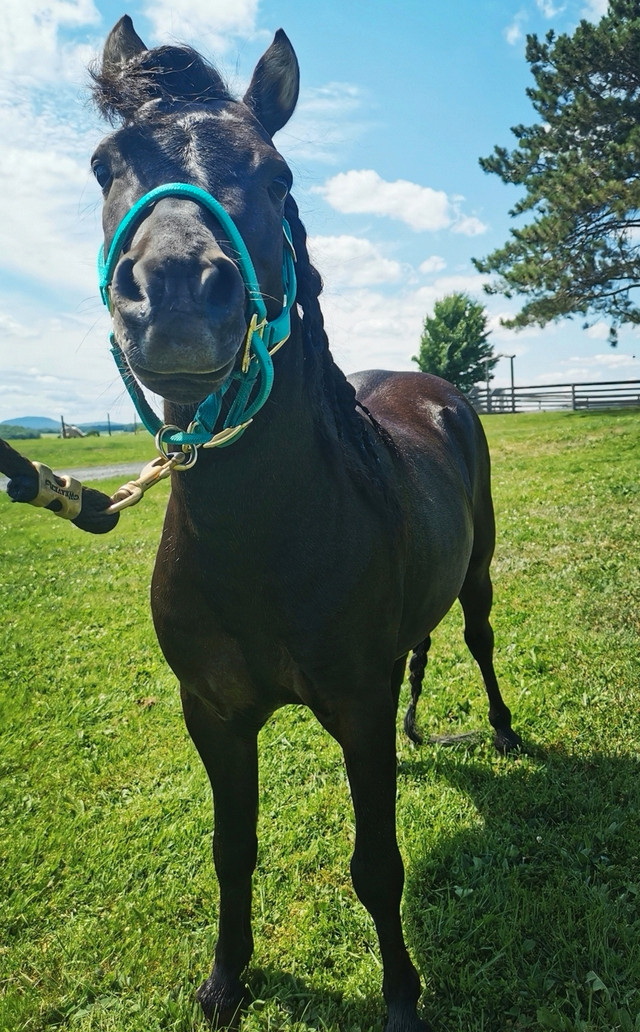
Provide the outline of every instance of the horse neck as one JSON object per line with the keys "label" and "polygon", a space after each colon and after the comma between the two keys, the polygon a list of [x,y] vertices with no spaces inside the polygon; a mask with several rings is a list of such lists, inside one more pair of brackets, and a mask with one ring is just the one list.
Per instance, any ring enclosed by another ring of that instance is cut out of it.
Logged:
{"label": "horse neck", "polygon": [[[273,492],[285,493],[302,476],[302,470],[324,466],[320,461],[321,448],[318,431],[318,420],[323,417],[315,409],[305,382],[305,361],[300,318],[294,313],[291,336],[274,357],[274,381],[270,397],[240,438],[226,447],[201,451],[198,461],[192,470],[173,475],[173,492],[175,504],[193,512],[204,508],[201,499],[214,491],[217,497],[216,509],[224,496],[232,504],[254,492],[253,505],[263,498],[268,485]],[[167,403],[165,410],[165,421],[179,425],[185,424],[185,410]],[[205,501],[204,506],[208,512],[212,512]],[[209,519],[205,513],[200,513],[203,519]]]}

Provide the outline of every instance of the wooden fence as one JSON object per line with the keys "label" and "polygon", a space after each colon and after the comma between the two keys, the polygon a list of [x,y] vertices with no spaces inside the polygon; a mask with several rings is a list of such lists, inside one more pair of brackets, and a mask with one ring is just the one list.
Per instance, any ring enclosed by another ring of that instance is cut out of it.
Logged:
{"label": "wooden fence", "polygon": [[477,385],[470,393],[469,398],[477,412],[486,413],[525,412],[563,410],[590,410],[631,406],[640,406],[640,379],[633,380],[567,384],[552,384],[496,388],[492,390]]}

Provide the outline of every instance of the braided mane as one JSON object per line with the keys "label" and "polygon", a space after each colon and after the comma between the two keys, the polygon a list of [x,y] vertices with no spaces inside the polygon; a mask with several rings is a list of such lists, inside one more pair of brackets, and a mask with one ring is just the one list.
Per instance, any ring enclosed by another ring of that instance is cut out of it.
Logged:
{"label": "braided mane", "polygon": [[307,380],[315,409],[323,414],[323,435],[330,445],[339,446],[352,445],[351,449],[346,448],[347,458],[356,473],[367,478],[384,491],[386,486],[380,475],[376,438],[382,440],[394,455],[396,450],[391,437],[364,406],[356,400],[355,390],[333,358],[325,328],[319,297],[323,287],[321,276],[310,261],[307,246],[307,235],[294,198],[289,194],[285,207],[285,215],[291,228],[296,256],[296,271],[298,283],[297,301],[303,313],[302,324],[305,358],[310,367]]}

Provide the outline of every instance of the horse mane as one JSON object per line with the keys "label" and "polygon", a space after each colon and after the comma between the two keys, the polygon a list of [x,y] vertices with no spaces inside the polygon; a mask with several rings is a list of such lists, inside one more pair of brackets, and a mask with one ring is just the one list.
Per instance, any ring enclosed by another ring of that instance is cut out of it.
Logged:
{"label": "horse mane", "polygon": [[[323,286],[321,277],[309,259],[306,231],[301,221],[295,200],[289,194],[285,207],[285,214],[291,228],[296,255],[297,303],[302,313],[303,348],[309,371],[306,380],[313,408],[318,414],[319,431],[327,446],[342,453],[347,465],[365,489],[373,487],[377,495],[387,496],[388,486],[382,474],[378,446],[381,441],[395,457],[397,450],[391,437],[364,406],[356,400],[355,390],[334,360],[330,348],[319,300]],[[213,101],[234,100],[217,70],[189,46],[168,45],[141,51],[120,64],[90,67],[94,103],[104,118],[113,124],[132,125],[150,116],[141,109],[150,102],[159,101],[164,109],[184,105],[204,105]]]}
{"label": "horse mane", "polygon": [[305,360],[311,368],[306,379],[314,407],[322,416],[320,430],[327,444],[342,451],[346,456],[348,464],[359,478],[380,489],[387,495],[387,485],[382,475],[377,444],[381,440],[393,455],[397,457],[397,449],[390,435],[378,422],[364,405],[357,401],[355,389],[334,360],[325,329],[319,298],[323,288],[322,278],[309,259],[306,232],[293,196],[288,195],[285,206],[285,215],[291,228],[294,247],[296,253],[297,301],[302,311],[302,329]]}
{"label": "horse mane", "polygon": [[88,70],[92,79],[93,100],[103,117],[112,124],[130,124],[136,121],[143,106],[153,100],[170,104],[205,104],[215,101],[233,99],[219,73],[190,46],[167,45],[139,52],[122,64],[94,65]]}

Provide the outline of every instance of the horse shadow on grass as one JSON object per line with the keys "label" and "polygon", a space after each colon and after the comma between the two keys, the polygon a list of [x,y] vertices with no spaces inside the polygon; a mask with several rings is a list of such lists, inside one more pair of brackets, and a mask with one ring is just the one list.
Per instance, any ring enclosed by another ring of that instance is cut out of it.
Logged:
{"label": "horse shadow on grass", "polygon": [[[498,1032],[508,1029],[561,1029],[633,1027],[640,1012],[639,914],[640,794],[638,758],[596,752],[580,757],[558,749],[529,749],[528,757],[494,761],[484,745],[466,751],[424,748],[400,764],[399,793],[417,779],[443,781],[473,804],[476,818],[451,834],[413,826],[404,828],[406,871],[404,923],[410,951],[426,986],[421,1009],[434,1028],[475,1028]],[[292,1027],[357,1032],[383,1028],[385,1010],[380,997],[356,999],[323,990],[279,970],[252,968],[248,986],[257,1008],[278,1003]]]}
{"label": "horse shadow on grass", "polygon": [[428,986],[425,1004],[435,1028],[532,1029],[605,1029],[634,1027],[640,1019],[640,957],[637,945],[640,935],[640,785],[638,756],[593,752],[579,756],[557,746],[547,750],[532,745],[525,756],[495,761],[483,746],[461,755],[454,750],[417,753],[401,766],[401,779],[444,779],[453,791],[472,803],[473,816],[455,833],[433,835],[428,848],[411,849],[407,870],[404,919],[409,947]]}
{"label": "horse shadow on grass", "polygon": [[[385,1013],[383,1001],[379,993],[369,999],[356,999],[345,996],[342,992],[323,990],[305,980],[274,968],[255,968],[249,972],[248,987],[254,1002],[249,1004],[249,1011],[272,1005],[287,1015],[287,1027],[302,1030],[311,1029],[320,1032],[367,1032],[383,1028]],[[277,1018],[263,1027],[278,1027]],[[242,1019],[239,1027],[242,1032],[243,1024]]]}

